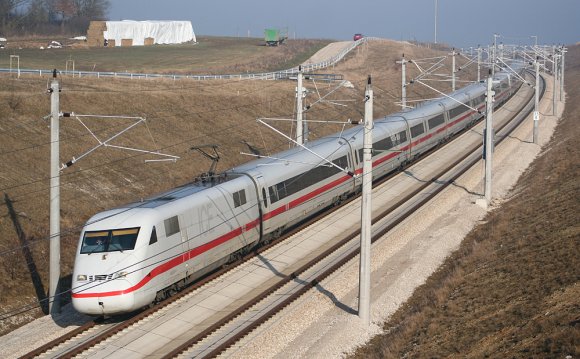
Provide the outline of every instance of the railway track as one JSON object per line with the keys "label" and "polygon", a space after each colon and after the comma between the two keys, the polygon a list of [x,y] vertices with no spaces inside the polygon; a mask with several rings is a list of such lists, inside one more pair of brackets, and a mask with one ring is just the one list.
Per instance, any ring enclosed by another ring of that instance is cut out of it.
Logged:
{"label": "railway track", "polygon": [[[347,235],[335,245],[290,275],[283,279],[274,287],[256,297],[254,301],[250,302],[205,332],[191,339],[162,358],[169,358],[180,357],[186,358],[195,357],[211,358],[216,357],[283,309],[355,257],[360,253],[359,244],[360,230],[355,230]],[[441,171],[440,175],[426,182],[394,206],[389,208],[373,218],[372,241],[374,243],[410,215],[441,192],[479,161],[481,146],[474,146],[468,153]],[[497,144],[501,143],[527,116],[532,110],[529,104],[515,116],[514,120],[505,122],[497,131]],[[400,214],[390,217],[397,208],[401,208],[404,204],[408,204]],[[419,200],[413,201],[414,197]]]}
{"label": "railway track", "polygon": [[[322,252],[288,273],[276,273],[280,279],[259,291],[259,295],[253,295],[223,317],[206,326],[204,330],[172,347],[163,357],[213,357],[230,347],[257,327],[280,311],[357,255],[359,230],[353,229]],[[89,350],[115,338],[125,331],[131,331],[142,323],[152,321],[196,293],[202,292],[231,270],[274,247],[279,243],[311,225],[329,213],[324,213],[292,231],[282,238],[246,257],[228,268],[215,273],[175,296],[120,323],[106,323],[92,322],[24,356],[24,358],[43,357],[58,357],[71,358],[77,356],[90,356]],[[478,144],[473,146],[460,158],[449,164],[438,173],[390,206],[373,219],[373,243],[410,214],[452,183],[458,177],[480,159],[480,145]],[[502,128],[496,130],[498,142],[505,138],[533,109],[533,98],[529,100],[513,121],[506,121]],[[380,182],[385,183],[392,175]],[[332,212],[340,209],[333,207]]]}

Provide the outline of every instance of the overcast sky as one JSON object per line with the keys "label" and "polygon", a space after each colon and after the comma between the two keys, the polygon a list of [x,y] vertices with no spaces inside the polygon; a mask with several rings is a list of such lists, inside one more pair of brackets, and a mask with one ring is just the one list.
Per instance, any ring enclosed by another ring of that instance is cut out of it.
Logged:
{"label": "overcast sky", "polygon": [[[191,20],[196,35],[247,36],[248,32],[254,37],[262,37],[264,28],[271,27],[288,27],[290,37],[309,38],[351,39],[354,33],[400,40],[415,39],[419,41],[434,41],[434,28],[435,0],[296,0],[292,1],[260,0],[111,0],[110,20]],[[438,0],[438,42],[444,42],[457,47],[466,47],[493,43],[493,33],[501,34],[504,43],[532,44],[531,35],[537,35],[541,44],[570,43],[580,42],[580,0]]]}

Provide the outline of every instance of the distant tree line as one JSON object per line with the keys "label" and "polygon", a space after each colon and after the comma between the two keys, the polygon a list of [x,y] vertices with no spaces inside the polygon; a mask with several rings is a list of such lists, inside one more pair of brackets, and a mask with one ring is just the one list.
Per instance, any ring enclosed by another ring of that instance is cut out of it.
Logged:
{"label": "distant tree line", "polygon": [[91,20],[105,20],[110,7],[110,0],[0,0],[0,37],[5,36],[57,34],[85,34]]}

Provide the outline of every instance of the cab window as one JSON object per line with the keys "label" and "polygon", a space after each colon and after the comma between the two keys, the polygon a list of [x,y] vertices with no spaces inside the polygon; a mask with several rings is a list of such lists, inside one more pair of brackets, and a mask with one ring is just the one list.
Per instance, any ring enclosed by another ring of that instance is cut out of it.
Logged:
{"label": "cab window", "polygon": [[135,246],[139,231],[139,228],[129,228],[127,229],[121,229],[98,231],[87,231],[84,235],[80,253],[85,254],[109,252],[129,250],[133,250]]}

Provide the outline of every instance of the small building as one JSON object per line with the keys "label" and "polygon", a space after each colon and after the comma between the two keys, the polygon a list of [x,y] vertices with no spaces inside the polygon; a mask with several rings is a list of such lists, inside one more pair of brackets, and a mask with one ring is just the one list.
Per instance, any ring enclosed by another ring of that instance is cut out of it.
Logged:
{"label": "small building", "polygon": [[91,21],[87,34],[87,39],[88,45],[92,47],[115,46],[139,46],[159,44],[177,44],[189,42],[196,42],[196,38],[190,21],[142,21],[124,20],[122,21]]}

